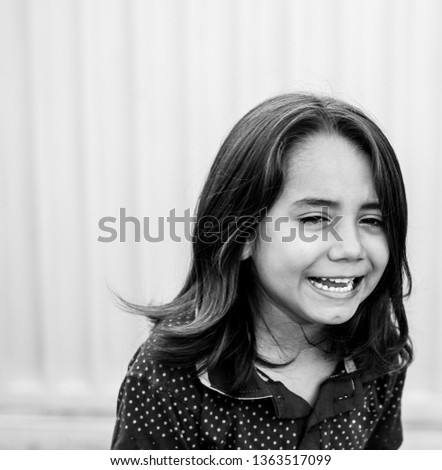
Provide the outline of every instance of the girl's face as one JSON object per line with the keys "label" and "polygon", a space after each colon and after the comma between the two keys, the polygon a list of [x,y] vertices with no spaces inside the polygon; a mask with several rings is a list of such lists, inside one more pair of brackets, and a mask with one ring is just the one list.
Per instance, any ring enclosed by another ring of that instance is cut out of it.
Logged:
{"label": "girl's face", "polygon": [[319,134],[310,137],[306,142],[298,145],[288,155],[288,171],[285,185],[281,195],[262,222],[252,256],[260,282],[259,299],[264,317],[277,319],[283,316],[300,324],[331,325],[346,322],[354,315],[360,303],[369,296],[379,281],[386,267],[389,257],[389,251],[371,171],[369,157],[348,140],[338,135]]}

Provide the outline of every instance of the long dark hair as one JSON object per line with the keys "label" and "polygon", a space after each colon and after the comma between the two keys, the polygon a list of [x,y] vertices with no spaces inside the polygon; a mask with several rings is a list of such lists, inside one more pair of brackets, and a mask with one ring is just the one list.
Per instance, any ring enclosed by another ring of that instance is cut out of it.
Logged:
{"label": "long dark hair", "polygon": [[[150,352],[153,359],[175,366],[201,371],[227,366],[233,376],[231,390],[237,389],[248,380],[255,363],[263,362],[256,352],[255,325],[258,310],[255,306],[255,281],[253,261],[241,259],[245,240],[256,230],[265,210],[273,207],[283,188],[288,149],[312,135],[324,132],[342,135],[370,156],[375,187],[380,201],[389,249],[389,261],[381,279],[375,289],[359,307],[355,315],[344,324],[325,327],[332,354],[339,358],[351,355],[361,370],[383,373],[405,366],[413,359],[403,298],[411,292],[411,278],[406,255],[407,205],[402,175],[394,151],[387,138],[374,121],[358,108],[335,98],[293,92],[272,98],[255,107],[236,124],[220,148],[199,198],[192,243],[193,249],[192,263],[185,285],[173,301],[162,306],[142,306],[124,302],[131,311],[145,315],[154,323]],[[218,223],[215,231],[213,221]]]}

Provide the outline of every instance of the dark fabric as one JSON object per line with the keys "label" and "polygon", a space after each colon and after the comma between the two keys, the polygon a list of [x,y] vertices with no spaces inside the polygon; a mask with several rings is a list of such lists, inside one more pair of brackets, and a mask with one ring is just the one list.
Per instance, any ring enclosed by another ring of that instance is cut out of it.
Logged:
{"label": "dark fabric", "polygon": [[128,372],[121,386],[118,398],[116,422],[111,447],[115,449],[293,449],[398,449],[402,442],[402,428],[400,414],[401,398],[405,375],[404,371],[373,378],[363,378],[356,372],[346,372],[342,365],[339,370],[322,384],[315,406],[311,408],[305,400],[291,392],[282,383],[262,379],[257,372],[249,383],[234,396],[228,395],[223,387],[222,373],[215,373],[199,378],[189,372],[153,363],[147,358],[146,349],[150,347],[148,340],[138,351],[130,364]]}

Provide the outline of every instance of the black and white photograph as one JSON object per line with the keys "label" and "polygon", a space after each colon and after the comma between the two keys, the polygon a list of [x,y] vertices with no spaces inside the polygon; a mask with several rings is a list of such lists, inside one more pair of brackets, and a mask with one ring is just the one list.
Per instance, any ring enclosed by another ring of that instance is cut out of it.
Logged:
{"label": "black and white photograph", "polygon": [[298,465],[300,453],[331,469],[335,450],[442,450],[442,240],[441,144],[442,114],[442,2],[435,0],[0,0],[0,202],[3,223],[0,232],[0,462],[4,451],[48,450],[83,451],[169,451],[182,458],[194,451],[273,451],[254,455],[246,465]]}

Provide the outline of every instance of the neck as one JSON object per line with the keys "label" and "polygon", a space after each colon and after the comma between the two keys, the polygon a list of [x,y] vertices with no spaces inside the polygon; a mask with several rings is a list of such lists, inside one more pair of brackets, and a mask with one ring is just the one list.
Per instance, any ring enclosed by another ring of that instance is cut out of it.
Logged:
{"label": "neck", "polygon": [[286,362],[295,358],[301,353],[315,348],[321,336],[323,325],[309,324],[302,324],[298,323],[281,313],[258,318],[256,325],[256,337],[258,354],[264,359],[270,362],[281,363]]}

